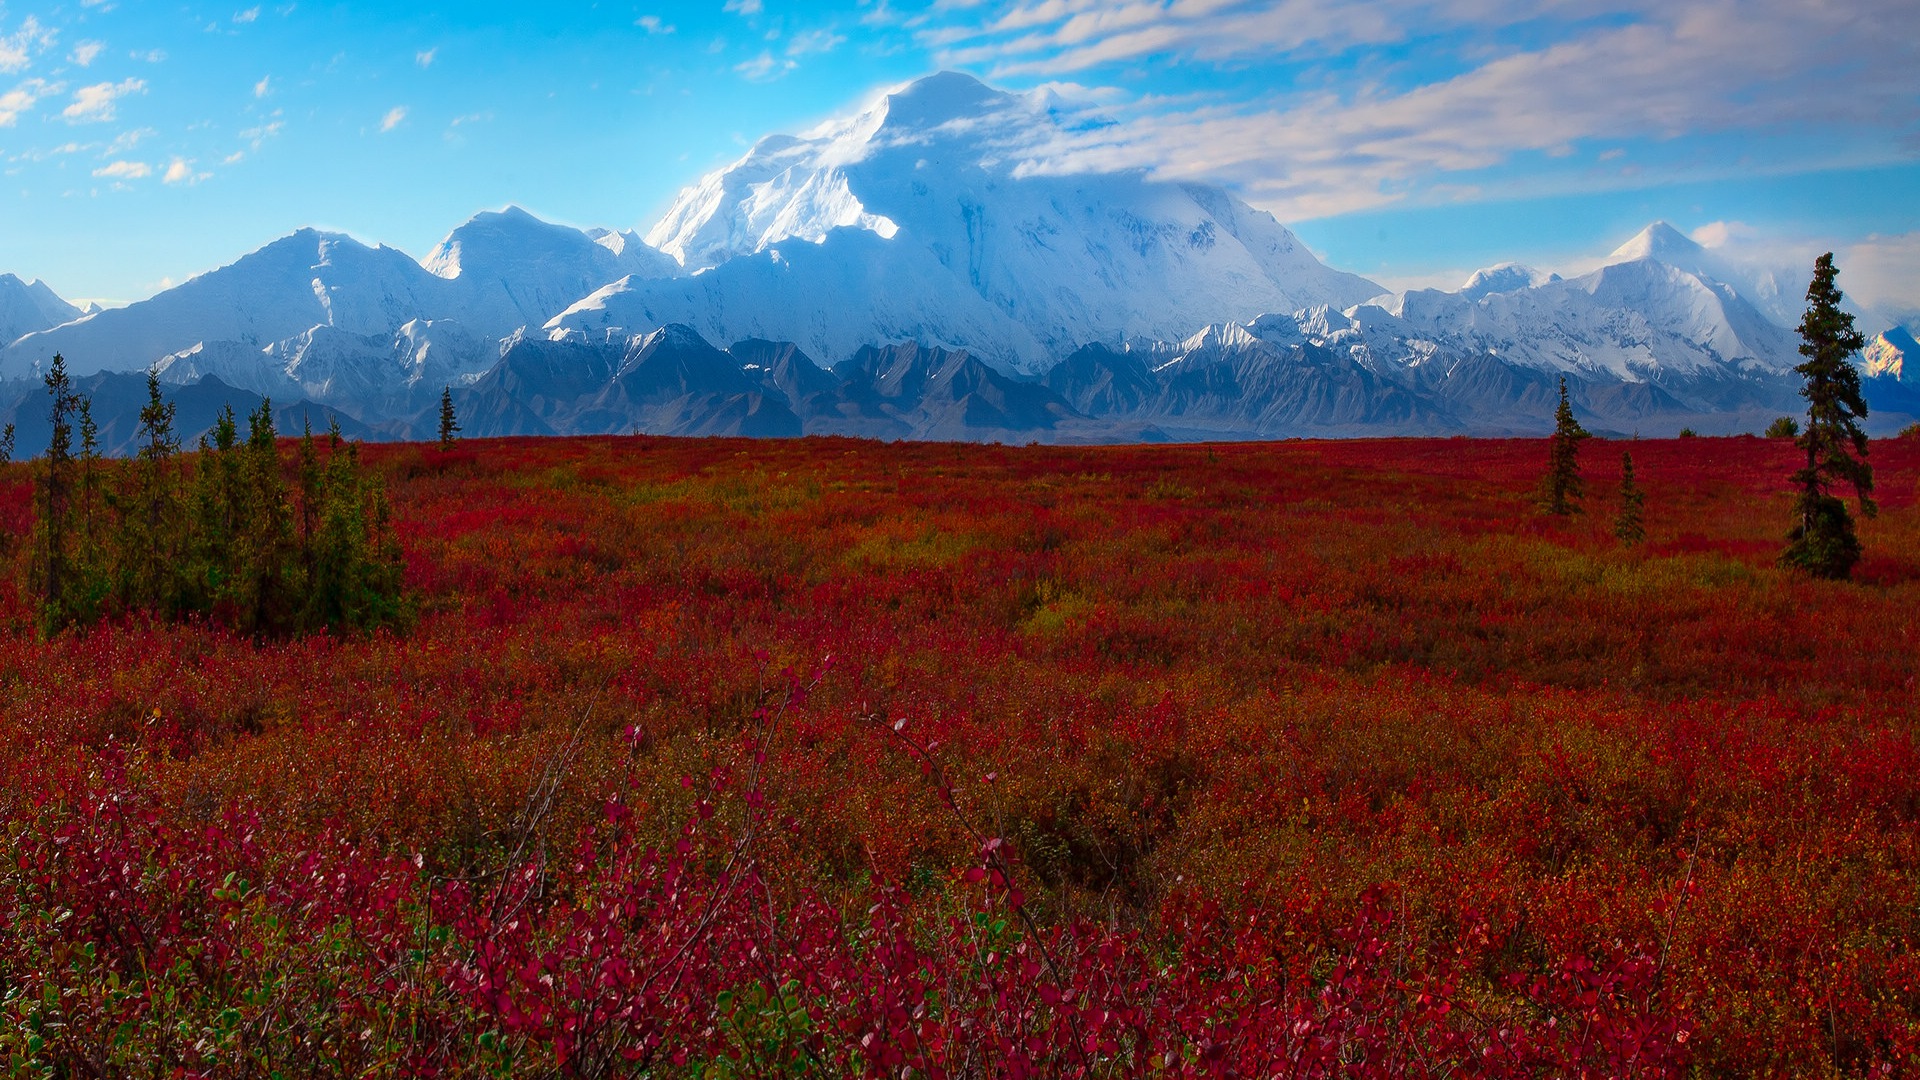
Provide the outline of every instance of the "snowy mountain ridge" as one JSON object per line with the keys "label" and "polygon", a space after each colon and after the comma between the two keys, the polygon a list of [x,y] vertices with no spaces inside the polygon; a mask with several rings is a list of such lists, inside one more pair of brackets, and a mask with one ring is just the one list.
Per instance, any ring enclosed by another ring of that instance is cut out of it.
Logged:
{"label": "snowy mountain ridge", "polygon": [[11,273],[0,273],[0,344],[4,344],[30,333],[51,328],[81,317],[84,312],[61,298],[41,280],[25,281]]}
{"label": "snowy mountain ridge", "polygon": [[[1218,187],[1154,181],[1138,173],[1066,173],[1033,165],[1036,153],[1082,120],[1043,92],[1015,95],[945,72],[886,92],[863,109],[799,135],[773,135],[688,187],[649,232],[570,229],[511,206],[470,217],[422,259],[335,233],[302,228],[218,269],[127,307],[82,314],[41,286],[0,275],[0,336],[0,378],[22,378],[59,351],[76,375],[157,367],[166,382],[187,387],[209,377],[254,394],[336,405],[381,430],[402,430],[443,385],[479,397],[498,431],[593,431],[661,424],[674,431],[815,431],[949,437],[1000,437],[1031,421],[1048,437],[1264,437],[1272,434],[1529,430],[1540,396],[1564,373],[1597,417],[1637,420],[1778,408],[1796,353],[1773,279],[1731,264],[1662,221],[1651,224],[1590,272],[1569,278],[1512,262],[1477,271],[1456,291],[1394,292],[1324,265],[1283,225]],[[1870,373],[1900,379],[1907,351],[1889,340],[1868,358]],[[896,400],[890,379],[905,371],[940,402]],[[767,383],[763,364],[717,360],[721,354],[767,358],[787,381]]]}

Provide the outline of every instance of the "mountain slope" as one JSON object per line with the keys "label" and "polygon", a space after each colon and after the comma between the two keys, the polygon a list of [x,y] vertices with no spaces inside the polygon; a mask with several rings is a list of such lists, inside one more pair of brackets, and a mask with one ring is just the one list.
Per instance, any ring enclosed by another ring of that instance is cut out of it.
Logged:
{"label": "mountain slope", "polygon": [[383,246],[369,247],[345,235],[302,229],[225,266],[127,307],[107,310],[21,339],[0,352],[0,375],[21,376],[30,364],[60,351],[75,375],[104,370],[141,370],[170,355],[202,343],[233,342],[262,348],[320,325],[359,335],[388,335],[413,319],[443,312],[449,303],[448,285],[401,251]]}
{"label": "mountain slope", "polygon": [[84,313],[58,296],[50,287],[37,280],[27,282],[10,273],[0,274],[0,346],[10,343],[26,334],[47,329],[81,317]]}

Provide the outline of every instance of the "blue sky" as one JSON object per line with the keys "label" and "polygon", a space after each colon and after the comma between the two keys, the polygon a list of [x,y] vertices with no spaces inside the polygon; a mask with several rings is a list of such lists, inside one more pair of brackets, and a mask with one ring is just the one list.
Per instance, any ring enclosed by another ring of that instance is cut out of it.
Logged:
{"label": "blue sky", "polygon": [[802,5],[773,0],[720,0],[698,4],[372,4],[91,0],[29,5],[0,0],[0,270],[44,279],[67,297],[134,300],[312,223],[421,255],[472,212],[516,203],[554,221],[646,230],[681,188],[767,132],[798,130],[858,106],[879,88],[950,67],[1013,90],[1053,83],[1118,120],[1066,167],[1148,169],[1163,177],[1220,181],[1288,222],[1331,263],[1395,284],[1454,284],[1476,266],[1511,259],[1577,272],[1655,217],[1745,257],[1793,263],[1832,247],[1853,295],[1891,310],[1920,310],[1920,11],[1910,0],[1550,0],[1522,7],[1489,0],[892,0]]}

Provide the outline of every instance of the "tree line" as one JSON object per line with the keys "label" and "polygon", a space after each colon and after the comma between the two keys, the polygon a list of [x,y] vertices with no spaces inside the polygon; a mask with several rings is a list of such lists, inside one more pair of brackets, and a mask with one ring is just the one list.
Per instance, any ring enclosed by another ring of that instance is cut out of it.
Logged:
{"label": "tree line", "polygon": [[[175,426],[175,405],[163,397],[156,373],[148,374],[148,403],[139,411],[138,452],[127,461],[101,455],[89,399],[76,391],[58,354],[45,377],[52,430],[47,452],[35,469],[34,520],[27,578],[43,634],[141,612],[167,620],[206,618],[254,636],[282,636],[322,630],[339,632],[405,624],[412,608],[403,586],[403,561],[382,484],[361,464],[358,445],[342,439],[336,421],[321,440],[307,428],[287,456],[282,451],[268,400],[246,417],[244,434],[230,405],[192,453],[183,453]],[[0,436],[0,453],[12,454],[11,425]]]}
{"label": "tree line", "polygon": [[[1805,464],[1789,478],[1796,491],[1792,522],[1779,563],[1825,579],[1847,579],[1863,551],[1841,489],[1850,486],[1864,516],[1875,517],[1872,467],[1867,461],[1869,440],[1858,423],[1868,415],[1858,371],[1850,359],[1866,345],[1850,313],[1843,310],[1832,253],[1819,256],[1806,296],[1808,306],[1798,330],[1802,340],[1798,350],[1806,360],[1794,369],[1805,380],[1800,395],[1809,401],[1805,430],[1792,418],[1782,417],[1766,430],[1767,437],[1792,438],[1805,455]],[[1580,442],[1589,437],[1572,412],[1563,375],[1540,500],[1543,511],[1563,516],[1579,512],[1583,489],[1577,458]],[[1623,452],[1623,475],[1615,536],[1634,544],[1643,539],[1644,493],[1636,486],[1631,455]]]}

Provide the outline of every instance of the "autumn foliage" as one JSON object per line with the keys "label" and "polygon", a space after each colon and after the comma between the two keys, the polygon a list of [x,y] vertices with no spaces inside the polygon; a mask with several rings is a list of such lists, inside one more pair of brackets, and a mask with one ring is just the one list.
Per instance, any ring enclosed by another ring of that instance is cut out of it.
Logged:
{"label": "autumn foliage", "polygon": [[210,618],[169,621],[132,609],[41,641],[31,588],[32,464],[0,465],[0,832],[0,1070],[16,1076],[653,1076],[1888,1077],[1920,1071],[1920,769],[1914,612],[1920,609],[1920,443],[1875,445],[1879,501],[1852,584],[1817,580],[1774,566],[1796,449],[1775,439],[1635,442],[1645,541],[1616,540],[1618,471],[1596,454],[1585,516],[1537,513],[1541,443],[1452,440],[1070,449],[633,437],[365,447],[359,460],[385,491],[417,615],[407,630],[265,639]]}

